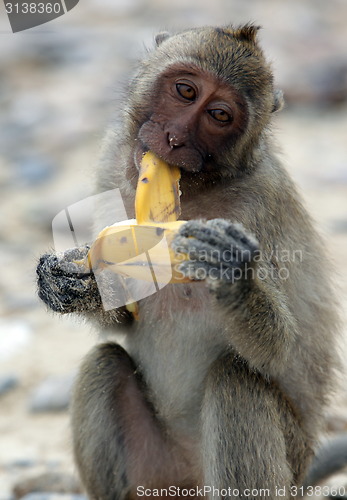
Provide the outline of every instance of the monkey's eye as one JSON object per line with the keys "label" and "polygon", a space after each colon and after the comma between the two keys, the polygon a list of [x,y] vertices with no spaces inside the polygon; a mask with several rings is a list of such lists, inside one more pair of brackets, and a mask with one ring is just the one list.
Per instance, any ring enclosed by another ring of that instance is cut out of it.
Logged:
{"label": "monkey's eye", "polygon": [[176,84],[176,89],[179,95],[186,100],[193,101],[196,99],[196,93],[195,89],[191,86],[187,84],[179,83]]}
{"label": "monkey's eye", "polygon": [[208,110],[208,113],[217,121],[225,123],[233,121],[232,120],[232,116],[224,110],[222,109],[210,109],[212,110]]}

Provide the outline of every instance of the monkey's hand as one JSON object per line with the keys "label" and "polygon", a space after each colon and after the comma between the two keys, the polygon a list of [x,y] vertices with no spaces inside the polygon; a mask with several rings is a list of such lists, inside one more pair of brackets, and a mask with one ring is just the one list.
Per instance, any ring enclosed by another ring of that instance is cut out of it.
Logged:
{"label": "monkey's hand", "polygon": [[193,280],[203,280],[207,279],[210,284],[216,281],[231,282],[242,278],[247,269],[247,265],[251,265],[255,256],[259,251],[259,246],[254,237],[246,232],[242,225],[229,222],[223,219],[214,219],[209,221],[195,220],[189,221],[180,228],[177,235],[173,240],[172,247],[176,253],[185,255],[185,259],[179,266],[179,271],[186,277]]}
{"label": "monkey's hand", "polygon": [[55,312],[66,313],[89,311],[95,310],[101,308],[101,300],[94,275],[91,273],[86,273],[84,269],[76,264],[74,261],[83,259],[90,248],[86,246],[68,250],[63,253],[53,254],[45,254],[40,259],[37,268],[37,274],[38,294],[45,304]]}
{"label": "monkey's hand", "polygon": [[45,304],[54,311],[62,314],[69,313],[80,313],[93,318],[104,326],[113,325],[131,325],[134,319],[132,313],[127,310],[124,306],[109,310],[104,310],[96,279],[92,272],[86,272],[85,267],[76,263],[76,261],[83,260],[86,256],[89,250],[88,246],[78,248],[74,248],[58,254],[45,254],[40,258],[37,269],[37,274],[38,294]]}

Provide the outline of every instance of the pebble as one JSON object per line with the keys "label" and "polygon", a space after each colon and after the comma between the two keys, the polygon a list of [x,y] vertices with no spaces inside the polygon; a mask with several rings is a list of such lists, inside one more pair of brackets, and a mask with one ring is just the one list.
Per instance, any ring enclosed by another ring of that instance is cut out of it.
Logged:
{"label": "pebble", "polygon": [[34,475],[21,480],[14,485],[13,492],[16,498],[29,498],[32,500],[46,500],[85,500],[85,497],[79,493],[81,493],[81,488],[79,480],[73,475],[61,471],[59,472],[44,472],[38,475]]}
{"label": "pebble", "polygon": [[19,468],[23,469],[35,467],[38,463],[37,460],[30,458],[19,458],[14,460],[7,464],[6,465],[7,468],[11,469],[15,468]]}
{"label": "pebble", "polygon": [[11,374],[5,375],[7,374],[3,375],[0,375],[0,396],[1,396],[6,393],[15,388],[18,386],[19,380],[17,376]]}
{"label": "pebble", "polygon": [[37,493],[30,493],[22,497],[21,496],[21,500],[88,500],[86,496],[77,494],[64,494],[39,492]]}
{"label": "pebble", "polygon": [[57,171],[57,167],[55,163],[46,157],[39,154],[32,154],[16,159],[14,162],[15,181],[17,185],[22,185],[33,186],[51,180],[54,175]]}
{"label": "pebble", "polygon": [[331,221],[330,224],[331,229],[334,233],[341,234],[347,234],[347,218],[345,219],[336,219]]}
{"label": "pebble", "polygon": [[33,413],[41,412],[62,411],[67,409],[69,405],[72,387],[75,375],[70,374],[65,376],[50,376],[38,385],[31,395],[29,402],[29,411]]}

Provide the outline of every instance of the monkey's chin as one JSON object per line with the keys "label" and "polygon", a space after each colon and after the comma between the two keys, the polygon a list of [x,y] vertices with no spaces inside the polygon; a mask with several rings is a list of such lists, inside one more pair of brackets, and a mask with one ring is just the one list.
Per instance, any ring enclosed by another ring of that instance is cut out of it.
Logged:
{"label": "monkey's chin", "polygon": [[171,166],[176,166],[180,168],[181,170],[187,172],[185,173],[190,173],[195,174],[201,172],[203,168],[203,165],[201,161],[199,164],[194,164],[188,163],[184,161],[179,161],[173,162],[167,161],[167,163]]}

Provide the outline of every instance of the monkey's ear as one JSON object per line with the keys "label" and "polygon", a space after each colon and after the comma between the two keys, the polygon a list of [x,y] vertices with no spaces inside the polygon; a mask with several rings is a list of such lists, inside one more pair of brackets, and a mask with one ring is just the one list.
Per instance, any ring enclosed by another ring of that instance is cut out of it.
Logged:
{"label": "monkey's ear", "polygon": [[170,37],[170,33],[166,31],[162,31],[164,32],[159,32],[155,37],[155,41],[157,46],[161,45],[161,43]]}
{"label": "monkey's ear", "polygon": [[273,105],[272,112],[276,112],[281,110],[284,106],[284,100],[283,91],[279,89],[276,89],[274,92],[274,100]]}
{"label": "monkey's ear", "polygon": [[254,43],[256,43],[257,34],[258,32],[261,28],[261,26],[257,26],[252,24],[247,24],[245,25],[240,27],[233,30],[233,36],[241,41],[248,41]]}

